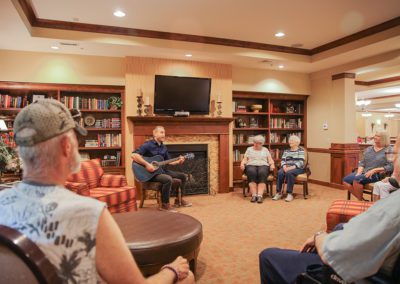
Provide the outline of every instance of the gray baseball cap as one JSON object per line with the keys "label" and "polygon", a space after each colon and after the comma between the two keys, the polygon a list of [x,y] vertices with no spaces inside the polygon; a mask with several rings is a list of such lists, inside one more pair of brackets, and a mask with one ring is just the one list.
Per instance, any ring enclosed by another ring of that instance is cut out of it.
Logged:
{"label": "gray baseball cap", "polygon": [[[21,110],[16,117],[14,123],[13,128],[15,136],[14,137],[15,141],[18,146],[32,146],[62,134],[72,129],[76,130],[80,134],[86,136],[87,134],[87,130],[80,126],[74,117],[80,116],[80,112],[75,112],[73,116],[64,104],[54,99],[40,99],[29,105]],[[32,129],[29,134],[22,136],[19,131],[26,128]]]}

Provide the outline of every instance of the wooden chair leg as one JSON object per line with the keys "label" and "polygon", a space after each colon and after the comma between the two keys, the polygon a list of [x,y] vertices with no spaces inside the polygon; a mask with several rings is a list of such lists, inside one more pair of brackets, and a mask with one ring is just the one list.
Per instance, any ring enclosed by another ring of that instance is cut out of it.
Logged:
{"label": "wooden chair leg", "polygon": [[140,186],[140,190],[141,196],[140,203],[139,207],[142,208],[143,208],[145,195],[145,190],[143,189],[143,185]]}
{"label": "wooden chair leg", "polygon": [[307,199],[307,189],[308,185],[307,182],[303,182],[303,193],[304,199]]}
{"label": "wooden chair leg", "polygon": [[347,200],[351,200],[351,192],[349,191],[347,191]]}

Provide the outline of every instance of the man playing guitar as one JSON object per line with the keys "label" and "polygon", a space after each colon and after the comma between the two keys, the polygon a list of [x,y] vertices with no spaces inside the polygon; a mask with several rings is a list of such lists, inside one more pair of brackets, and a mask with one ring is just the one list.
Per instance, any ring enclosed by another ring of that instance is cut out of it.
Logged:
{"label": "man playing guitar", "polygon": [[[132,157],[133,161],[144,166],[148,172],[153,173],[156,169],[152,164],[146,161],[143,157],[152,157],[157,155],[161,156],[166,160],[171,159],[166,146],[162,143],[165,141],[165,129],[161,126],[156,126],[153,131],[153,139],[148,141],[143,144],[132,153]],[[161,195],[162,204],[160,210],[173,211],[169,201],[170,193],[174,178],[180,180],[181,194],[184,195],[184,192],[186,180],[186,175],[183,173],[163,169],[161,174],[156,175],[149,181],[154,182],[159,182],[162,184]],[[178,206],[190,207],[192,204],[182,199],[180,201],[178,197],[178,188],[176,188],[177,196],[175,200],[175,205]],[[169,164],[174,165],[181,164],[185,161],[185,157],[181,156],[178,160]]]}

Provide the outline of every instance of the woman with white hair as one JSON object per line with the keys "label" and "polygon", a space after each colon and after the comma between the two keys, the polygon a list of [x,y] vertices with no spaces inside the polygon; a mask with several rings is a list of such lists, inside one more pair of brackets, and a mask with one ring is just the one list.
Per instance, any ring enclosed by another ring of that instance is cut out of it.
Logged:
{"label": "woman with white hair", "polygon": [[345,188],[349,191],[359,200],[363,200],[363,186],[370,183],[374,183],[380,181],[383,173],[389,173],[393,172],[393,163],[387,159],[386,154],[388,152],[392,152],[390,145],[390,137],[386,131],[377,131],[374,137],[374,145],[367,148],[364,152],[363,159],[359,161],[358,167],[356,171],[344,177],[343,182]]}
{"label": "woman with white hair", "polygon": [[289,137],[289,141],[290,149],[285,150],[282,156],[281,161],[281,169],[278,171],[276,183],[276,188],[277,192],[273,198],[274,201],[278,200],[282,198],[282,187],[286,177],[287,191],[287,196],[285,201],[289,202],[294,199],[292,194],[296,176],[305,172],[305,154],[304,149],[299,147],[300,143],[300,137],[293,135]]}
{"label": "woman with white hair", "polygon": [[248,178],[249,185],[249,189],[252,196],[251,202],[263,203],[263,194],[266,188],[266,181],[269,171],[274,169],[274,162],[272,158],[270,153],[267,148],[262,146],[265,142],[265,138],[261,135],[257,135],[253,141],[253,146],[247,148],[245,153],[244,158],[241,163],[241,169],[244,170]]}

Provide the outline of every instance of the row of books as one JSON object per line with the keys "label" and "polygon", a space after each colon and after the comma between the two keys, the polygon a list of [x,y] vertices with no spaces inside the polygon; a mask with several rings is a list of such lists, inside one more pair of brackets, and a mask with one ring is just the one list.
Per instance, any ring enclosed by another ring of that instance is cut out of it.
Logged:
{"label": "row of books", "polygon": [[270,128],[302,128],[302,119],[300,118],[295,119],[279,118],[271,118],[270,121]]}
{"label": "row of books", "polygon": [[119,150],[116,155],[104,155],[103,159],[101,159],[101,166],[104,167],[121,166],[121,153]]}
{"label": "row of books", "polygon": [[98,138],[96,139],[91,139],[85,140],[85,147],[121,147],[121,134],[98,134]]}
{"label": "row of books", "polygon": [[29,103],[27,97],[28,96],[13,96],[2,94],[0,94],[0,107],[3,108],[22,108],[28,105]]}
{"label": "row of books", "polygon": [[272,149],[271,151],[270,149],[271,156],[273,160],[277,160],[281,158],[283,154],[284,151],[280,149]]}
{"label": "row of books", "polygon": [[233,151],[233,158],[234,162],[241,161],[244,157],[244,153],[241,153],[240,150],[237,149]]}
{"label": "row of books", "polygon": [[270,143],[288,143],[289,141],[289,137],[293,135],[298,136],[300,139],[301,142],[302,138],[302,132],[294,132],[292,133],[271,133],[270,136]]}
{"label": "row of books", "polygon": [[119,118],[109,118],[107,119],[97,119],[95,122],[95,123],[94,127],[99,128],[121,128],[121,119]]}
{"label": "row of books", "polygon": [[[233,143],[236,144],[253,143],[254,140],[253,140],[256,135],[252,135],[238,134],[234,134],[233,137]],[[264,138],[266,142],[267,140],[266,135],[262,135]]]}
{"label": "row of books", "polygon": [[79,109],[100,110],[107,110],[111,107],[107,99],[87,98],[75,97],[69,96],[65,96],[61,98],[61,101],[67,108],[72,109],[72,108]]}

